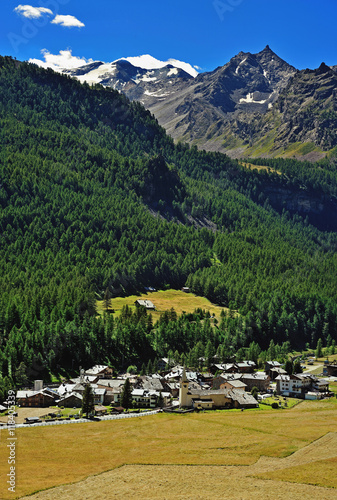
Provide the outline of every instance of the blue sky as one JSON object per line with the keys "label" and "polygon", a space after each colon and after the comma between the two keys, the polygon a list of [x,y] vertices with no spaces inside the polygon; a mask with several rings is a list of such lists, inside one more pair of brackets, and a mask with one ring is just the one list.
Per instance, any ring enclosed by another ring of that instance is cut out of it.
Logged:
{"label": "blue sky", "polygon": [[281,57],[299,69],[318,67],[322,61],[329,65],[337,64],[337,0],[222,0],[172,0],[168,2],[129,0],[124,2],[113,0],[27,0],[27,4],[16,0],[2,0],[0,26],[0,54],[13,56],[20,60],[43,59],[41,52],[45,48],[50,54],[57,54],[62,50],[72,50],[72,56],[109,62],[122,57],[149,54],[158,59],[165,60],[172,58],[184,61],[208,71],[225,63],[240,51],[256,53],[263,49],[267,44]]}

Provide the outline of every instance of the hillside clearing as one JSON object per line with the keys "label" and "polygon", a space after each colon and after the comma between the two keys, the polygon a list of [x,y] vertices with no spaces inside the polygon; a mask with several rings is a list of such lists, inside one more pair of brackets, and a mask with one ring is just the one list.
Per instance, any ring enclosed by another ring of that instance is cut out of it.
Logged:
{"label": "hillside clearing", "polygon": [[[168,290],[163,290],[150,293],[145,293],[141,295],[134,295],[126,297],[119,297],[111,299],[111,307],[114,311],[115,316],[119,316],[123,306],[128,306],[135,310],[135,301],[139,299],[145,299],[149,300],[154,304],[156,308],[154,311],[150,311],[154,321],[158,320],[161,314],[167,310],[174,309],[179,316],[184,311],[187,313],[192,313],[195,309],[200,308],[213,315],[219,320],[220,316],[222,310],[228,311],[230,309],[212,304],[208,299],[196,295],[192,293],[187,293],[177,290],[170,289]],[[97,310],[99,314],[103,314],[104,306],[104,301],[97,301]]]}
{"label": "hillside clearing", "polygon": [[257,165],[247,162],[243,161],[239,161],[240,165],[244,166],[244,167],[249,169],[261,171],[262,170],[272,173],[277,173],[278,175],[282,175],[282,172],[272,168],[268,166]]}

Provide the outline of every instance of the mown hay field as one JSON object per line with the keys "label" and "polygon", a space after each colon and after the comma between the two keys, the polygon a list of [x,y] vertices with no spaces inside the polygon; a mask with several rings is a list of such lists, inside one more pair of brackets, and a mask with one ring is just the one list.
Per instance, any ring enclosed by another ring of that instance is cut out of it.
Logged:
{"label": "mown hay field", "polygon": [[[146,417],[95,423],[17,429],[17,476],[16,495],[7,491],[4,479],[8,472],[6,431],[1,431],[0,452],[0,473],[2,478],[0,494],[1,499],[16,498],[55,486],[76,483],[72,486],[62,486],[63,490],[52,490],[40,493],[35,498],[70,498],[74,499],[95,498],[90,490],[83,496],[84,479],[92,483],[97,475],[97,480],[102,481],[100,498],[123,498],[116,496],[104,496],[103,491],[109,484],[110,492],[120,491],[127,498],[211,498],[198,490],[197,467],[204,469],[215,466],[224,476],[235,473],[254,476],[251,488],[256,481],[260,484],[270,485],[271,477],[256,477],[260,474],[271,474],[275,469],[257,467],[260,457],[266,457],[272,461],[288,457],[329,433],[337,433],[337,399],[326,401],[310,401],[304,402],[291,409],[235,412],[215,412],[179,415],[160,414]],[[178,474],[183,474],[180,466],[189,467],[190,473],[184,475],[190,496],[171,495],[164,485],[166,479],[159,467],[175,466]],[[330,453],[324,456],[321,452],[315,458],[318,472],[322,467],[320,460],[334,460],[337,456],[337,441],[325,447]],[[142,494],[142,478],[152,477],[151,496]],[[331,467],[327,469],[326,487],[335,488],[335,475]],[[130,467],[138,467],[125,483],[123,479],[125,473],[123,465]],[[111,471],[114,481],[103,475],[104,471]],[[298,468],[301,484],[308,482]],[[279,482],[285,478],[277,476],[273,481]],[[290,466],[302,467],[300,461]],[[270,496],[262,495],[261,498],[279,498]],[[246,495],[231,498],[250,498]],[[314,471],[316,466],[310,462]]]}
{"label": "mown hay field", "polygon": [[[187,313],[192,313],[195,309],[200,308],[213,315],[219,320],[222,309],[227,310],[227,308],[221,307],[214,304],[204,297],[198,296],[192,293],[186,293],[179,290],[170,289],[168,290],[163,290],[150,293],[145,293],[141,295],[134,295],[126,297],[118,297],[111,299],[111,307],[115,312],[113,313],[117,316],[119,315],[123,306],[127,305],[133,309],[135,309],[135,301],[139,299],[144,299],[149,300],[154,304],[156,308],[154,311],[150,311],[154,321],[158,320],[162,313],[173,308],[179,316],[184,311]],[[103,314],[104,305],[103,301],[97,301],[97,309],[100,314]]]}

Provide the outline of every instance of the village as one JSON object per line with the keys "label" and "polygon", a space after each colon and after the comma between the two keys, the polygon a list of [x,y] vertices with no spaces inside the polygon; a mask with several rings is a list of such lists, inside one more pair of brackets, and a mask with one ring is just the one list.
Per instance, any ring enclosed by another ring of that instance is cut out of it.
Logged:
{"label": "village", "polygon": [[[287,407],[286,398],[317,400],[334,395],[329,389],[329,380],[319,377],[308,372],[289,375],[278,361],[266,361],[263,371],[258,371],[254,361],[233,362],[224,364],[213,362],[206,372],[192,371],[180,365],[173,365],[173,361],[163,357],[158,364],[158,372],[141,376],[133,373],[124,373],[116,375],[110,367],[105,365],[96,365],[85,370],[81,369],[78,377],[65,380],[60,384],[52,384],[45,387],[42,380],[35,380],[33,388],[24,388],[17,391],[16,402],[18,408],[55,408],[51,413],[47,414],[47,418],[55,417],[65,409],[72,409],[73,413],[68,413],[68,418],[80,418],[85,389],[89,384],[94,398],[94,415],[100,416],[159,408],[166,412],[193,411],[223,409],[242,409],[257,408],[262,401],[273,396],[282,397]],[[121,401],[123,391],[126,381],[130,387],[131,403],[125,407]],[[324,373],[329,376],[337,376],[337,365],[332,363],[324,366]],[[34,417],[27,417],[25,423],[37,423],[41,412]],[[0,410],[6,411],[6,402]]]}

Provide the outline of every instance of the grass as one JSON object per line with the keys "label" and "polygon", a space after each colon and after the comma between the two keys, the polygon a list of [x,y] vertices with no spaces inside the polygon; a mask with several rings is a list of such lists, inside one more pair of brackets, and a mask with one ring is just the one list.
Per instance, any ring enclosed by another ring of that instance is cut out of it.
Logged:
{"label": "grass", "polygon": [[336,473],[337,461],[337,457],[332,459],[322,460],[318,460],[310,463],[297,466],[292,466],[288,468],[261,474],[258,477],[265,479],[271,479],[285,481],[294,483],[309,484],[317,486],[327,486],[331,488],[337,488],[337,477]]}
{"label": "grass", "polygon": [[[214,412],[197,414],[175,415],[162,414],[132,419],[108,421],[91,424],[73,424],[46,428],[42,427],[17,429],[17,495],[20,496],[58,485],[80,481],[89,476],[111,470],[126,464],[148,465],[153,464],[163,465],[226,466],[248,466],[254,464],[261,456],[274,457],[286,457],[330,432],[337,432],[336,403],[328,400],[319,402],[313,401],[306,401],[289,410],[275,411]],[[0,473],[3,478],[8,473],[6,436],[4,430],[0,442]],[[0,499],[15,498],[13,494],[0,489]]]}
{"label": "grass", "polygon": [[268,172],[275,173],[279,174],[277,175],[282,175],[282,172],[272,168],[268,166],[256,165],[248,162],[242,161],[238,162],[243,166],[250,169],[259,171],[264,170]]}
{"label": "grass", "polygon": [[[278,405],[281,401],[281,407],[279,408],[291,408],[302,402],[304,400],[300,399],[292,398],[288,397],[285,399],[282,397],[277,397],[271,396],[270,398],[266,398],[262,401],[260,402],[260,406],[267,405],[272,405],[275,401]],[[284,406],[286,402],[287,406]]]}
{"label": "grass", "polygon": [[[133,309],[137,306],[133,305],[137,299],[146,299],[152,301],[157,310],[151,312],[154,322],[160,318],[161,313],[172,308],[176,311],[178,315],[184,311],[187,313],[192,313],[196,308],[200,308],[210,312],[211,316],[214,314],[219,321],[222,309],[228,310],[229,309],[212,304],[208,299],[196,295],[192,293],[185,293],[179,290],[170,289],[149,293],[145,293],[141,295],[134,295],[126,297],[119,297],[111,299],[111,306],[114,311],[114,316],[119,316],[123,306],[127,305]],[[103,314],[104,306],[103,301],[97,301],[97,310],[99,314]]]}
{"label": "grass", "polygon": [[[61,418],[67,417],[70,415],[80,414],[80,408],[66,408],[54,407],[50,407],[45,415],[48,415],[48,413],[53,413],[57,415],[57,417],[63,417]],[[48,420],[48,419],[49,418],[45,419]]]}

